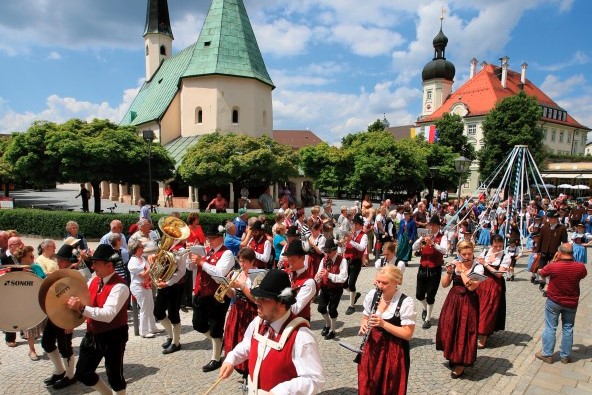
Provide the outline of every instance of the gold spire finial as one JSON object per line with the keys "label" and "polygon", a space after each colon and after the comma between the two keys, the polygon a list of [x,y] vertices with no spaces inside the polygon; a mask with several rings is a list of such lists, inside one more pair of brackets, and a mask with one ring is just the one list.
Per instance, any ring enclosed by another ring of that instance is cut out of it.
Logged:
{"label": "gold spire finial", "polygon": [[440,20],[443,21],[445,13],[447,12],[446,8],[443,6],[442,5],[441,12]]}

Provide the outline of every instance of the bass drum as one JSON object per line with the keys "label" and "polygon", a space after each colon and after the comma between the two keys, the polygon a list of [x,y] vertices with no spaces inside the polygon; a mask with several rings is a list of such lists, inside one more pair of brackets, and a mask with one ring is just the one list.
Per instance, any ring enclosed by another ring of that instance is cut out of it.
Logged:
{"label": "bass drum", "polygon": [[18,267],[4,267],[0,272],[0,330],[8,332],[14,332],[28,329],[34,327],[41,322],[46,317],[38,302],[38,294],[43,280],[32,272],[28,268]]}

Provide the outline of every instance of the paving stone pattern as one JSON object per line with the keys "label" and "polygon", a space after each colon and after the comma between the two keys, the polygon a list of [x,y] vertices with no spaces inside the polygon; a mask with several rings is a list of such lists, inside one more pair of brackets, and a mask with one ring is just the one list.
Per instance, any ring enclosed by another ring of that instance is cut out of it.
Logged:
{"label": "paving stone pattern", "polygon": [[[436,301],[432,329],[423,330],[419,321],[411,345],[411,365],[408,394],[474,394],[478,393],[517,394],[579,394],[592,393],[592,350],[590,346],[592,338],[592,275],[581,282],[582,298],[576,320],[573,363],[566,365],[560,363],[557,349],[553,366],[534,359],[534,353],[541,348],[540,340],[543,323],[544,298],[538,288],[529,282],[529,274],[525,270],[527,257],[518,261],[516,281],[507,283],[507,316],[506,331],[495,333],[489,340],[487,349],[479,350],[476,364],[467,370],[462,379],[452,380],[446,362],[441,353],[436,351],[434,342],[440,310],[448,289],[440,289]],[[127,345],[124,371],[130,394],[161,394],[204,393],[217,379],[217,372],[203,373],[201,368],[211,357],[211,343],[192,329],[190,313],[182,313],[182,351],[165,356],[161,354],[163,335],[148,339],[133,336],[130,319],[130,340]],[[361,315],[361,305],[350,317],[343,314],[348,305],[348,296],[346,292],[339,307],[338,338],[328,341],[317,337],[327,381],[323,394],[357,394],[357,365],[353,363],[353,354],[338,345],[340,339],[359,346],[361,339],[357,334]],[[49,392],[68,394],[92,393],[92,389],[78,383],[61,391],[48,390],[43,384],[43,379],[52,373],[52,365],[44,354],[38,362],[29,361],[26,342],[19,339],[19,347],[9,348],[2,344],[0,355],[0,376],[4,378],[0,393],[13,394],[35,394]],[[406,271],[402,291],[414,297],[418,261],[415,257]],[[240,377],[235,373],[215,389],[214,394],[239,394]],[[359,279],[359,289],[364,291],[358,305],[372,286],[375,270],[372,266],[363,269]],[[313,304],[312,330],[318,335],[323,325],[322,318]],[[74,345],[76,354],[84,331],[82,326],[75,331]],[[105,379],[104,364],[98,367],[98,373]],[[39,240],[25,239],[26,242],[36,246]],[[418,319],[420,319],[421,305],[417,303]],[[36,343],[37,352],[42,355],[41,345]]]}

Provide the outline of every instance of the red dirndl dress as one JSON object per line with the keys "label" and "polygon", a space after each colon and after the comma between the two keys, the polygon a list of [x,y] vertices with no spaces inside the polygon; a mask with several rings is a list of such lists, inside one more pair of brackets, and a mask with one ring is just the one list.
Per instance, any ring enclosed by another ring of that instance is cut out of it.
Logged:
{"label": "red dirndl dress", "polygon": [[[234,304],[231,306],[225,326],[223,342],[225,354],[228,355],[232,351],[235,346],[243,340],[245,331],[250,323],[257,315],[257,306],[252,302],[239,290],[237,290]],[[241,374],[248,372],[248,360],[234,367]]]}
{"label": "red dirndl dress", "polygon": [[472,366],[476,360],[477,352],[477,333],[479,318],[479,303],[477,295],[474,291],[469,291],[465,286],[460,275],[453,273],[452,286],[446,298],[441,311],[436,336],[436,349],[444,352],[444,357],[456,366]]}
{"label": "red dirndl dress", "polygon": [[488,278],[480,284],[476,291],[479,302],[479,317],[478,334],[489,336],[495,331],[504,330],[506,318],[506,285],[503,277],[499,278],[489,271],[485,271]]}
{"label": "red dirndl dress", "polygon": [[[402,395],[406,394],[410,364],[410,349],[409,342],[393,335],[381,328],[372,328],[363,349],[362,355],[358,369],[358,395],[395,394]],[[401,326],[401,320],[399,311],[402,303],[406,296],[401,294],[394,316],[386,321],[396,326]]]}

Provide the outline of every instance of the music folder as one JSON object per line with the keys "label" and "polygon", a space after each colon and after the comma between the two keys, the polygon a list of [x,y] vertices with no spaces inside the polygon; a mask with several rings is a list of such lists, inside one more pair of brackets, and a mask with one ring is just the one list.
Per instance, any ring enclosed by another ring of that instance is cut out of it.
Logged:
{"label": "music folder", "polygon": [[473,272],[469,274],[468,273],[468,278],[472,280],[481,282],[487,280],[488,277],[484,275],[482,275],[478,273]]}
{"label": "music folder", "polygon": [[248,273],[248,275],[252,283],[256,279],[260,273],[264,273],[268,271],[265,269],[250,269]]}
{"label": "music folder", "polygon": [[228,285],[229,281],[226,277],[218,276],[214,275],[210,275],[213,280],[218,284],[221,285],[221,284],[226,285]]}
{"label": "music folder", "polygon": [[200,245],[194,245],[189,248],[191,253],[194,254],[195,254],[201,257],[205,256],[206,254],[204,246]]}

